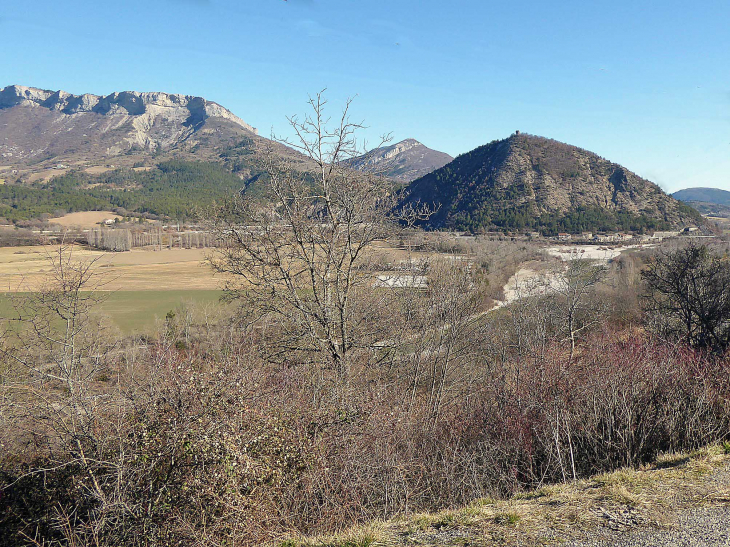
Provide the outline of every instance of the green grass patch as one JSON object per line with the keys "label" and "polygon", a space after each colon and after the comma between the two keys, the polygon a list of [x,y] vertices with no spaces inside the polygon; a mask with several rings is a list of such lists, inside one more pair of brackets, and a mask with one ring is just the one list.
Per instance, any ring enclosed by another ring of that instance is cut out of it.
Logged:
{"label": "green grass patch", "polygon": [[[223,291],[217,290],[159,290],[157,291],[120,291],[108,293],[101,293],[103,300],[98,306],[98,311],[110,318],[111,322],[125,334],[150,332],[158,320],[163,320],[169,311],[173,311],[182,306],[190,306],[194,308],[205,306],[226,305],[219,302]],[[13,317],[13,311],[10,294],[0,294],[0,318],[6,319]]]}
{"label": "green grass patch", "polygon": [[506,513],[502,513],[495,516],[494,521],[496,524],[512,526],[516,525],[521,519],[520,515],[512,512],[508,512]]}
{"label": "green grass patch", "polygon": [[219,290],[178,290],[162,291],[121,291],[110,293],[106,299],[100,304],[100,311],[109,317],[113,323],[125,333],[139,333],[148,332],[154,325],[156,321],[164,319],[168,312],[184,305],[195,307],[210,305],[225,305],[220,302],[220,298],[223,293]]}

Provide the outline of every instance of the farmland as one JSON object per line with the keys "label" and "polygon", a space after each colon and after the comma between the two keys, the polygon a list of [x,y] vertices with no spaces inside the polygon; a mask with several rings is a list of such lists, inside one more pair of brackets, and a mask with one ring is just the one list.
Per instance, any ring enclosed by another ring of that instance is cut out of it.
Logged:
{"label": "farmland", "polygon": [[[73,251],[75,258],[79,260],[97,260],[98,271],[103,279],[103,291],[173,291],[214,290],[219,288],[220,281],[206,264],[206,251],[202,249],[165,249],[161,251],[154,251],[137,249],[123,253],[111,253],[89,249],[78,246]],[[0,277],[2,281],[2,291],[11,292],[36,289],[41,286],[50,269],[49,254],[54,248],[36,247],[16,247],[0,248]]]}
{"label": "farmland", "polygon": [[[96,282],[104,297],[97,310],[108,316],[113,324],[126,334],[147,331],[152,328],[157,320],[164,318],[167,312],[184,305],[200,308],[210,307],[218,302],[222,293],[223,278],[214,272],[208,262],[212,249],[166,249],[161,250],[137,249],[122,253],[105,252],[78,245],[73,248],[74,259],[82,261],[96,260]],[[59,247],[26,246],[22,247],[0,247],[0,317],[11,313],[10,295],[40,289],[51,273],[51,255]],[[391,265],[407,259],[410,255],[406,251],[383,244],[378,250],[382,270],[387,271]],[[73,225],[94,221],[98,217],[108,218],[109,212],[91,212],[66,215],[66,219]],[[435,253],[415,253],[416,257],[424,258]]]}
{"label": "farmland", "polygon": [[[196,307],[215,304],[221,295],[220,280],[206,263],[206,252],[201,249],[178,249],[157,251],[139,250],[123,253],[108,253],[79,247],[74,248],[74,254],[78,260],[97,260],[98,281],[104,294],[103,302],[99,304],[98,311],[108,315],[115,326],[125,333],[146,331],[153,327],[156,320],[164,318],[167,312],[183,305],[192,304]],[[10,310],[10,293],[16,293],[40,288],[50,272],[49,254],[54,248],[36,247],[0,248],[0,278],[2,282],[0,301],[0,315],[5,316]]]}

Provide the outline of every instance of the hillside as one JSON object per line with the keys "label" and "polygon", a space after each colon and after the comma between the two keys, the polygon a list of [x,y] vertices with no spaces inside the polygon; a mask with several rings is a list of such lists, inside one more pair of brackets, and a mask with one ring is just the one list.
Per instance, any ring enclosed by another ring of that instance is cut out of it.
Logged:
{"label": "hillside", "polygon": [[687,202],[698,202],[711,203],[719,205],[730,206],[730,191],[714,188],[697,187],[680,190],[671,194],[675,199]]}
{"label": "hillside", "polygon": [[40,217],[44,215],[57,216],[76,211],[119,210],[121,214],[146,214],[152,218],[167,217],[182,220],[195,217],[197,212],[241,189],[247,183],[224,166],[213,162],[194,162],[169,160],[147,170],[119,169],[96,175],[73,171],[58,176],[44,184],[0,184],[0,223],[21,221]]}
{"label": "hillside", "polygon": [[685,203],[693,208],[704,216],[711,217],[719,217],[730,218],[730,206],[717,204],[715,203],[699,201],[686,201]]}
{"label": "hillside", "polygon": [[354,168],[372,170],[389,178],[402,182],[408,183],[433,171],[444,166],[454,159],[448,154],[431,149],[414,139],[407,139],[392,145],[377,148],[362,156],[353,159],[348,162]]}
{"label": "hillside", "polygon": [[713,188],[690,188],[675,192],[671,195],[676,199],[686,203],[698,211],[705,216],[730,218],[730,192],[724,190]]}
{"label": "hillside", "polygon": [[460,156],[446,166],[412,182],[404,192],[404,203],[419,201],[439,209],[429,220],[429,227],[476,231],[483,230],[539,230],[544,233],[623,230],[640,231],[681,226],[701,222],[699,213],[664,193],[658,186],[623,167],[580,148],[542,137],[516,133],[506,139],[494,141]]}

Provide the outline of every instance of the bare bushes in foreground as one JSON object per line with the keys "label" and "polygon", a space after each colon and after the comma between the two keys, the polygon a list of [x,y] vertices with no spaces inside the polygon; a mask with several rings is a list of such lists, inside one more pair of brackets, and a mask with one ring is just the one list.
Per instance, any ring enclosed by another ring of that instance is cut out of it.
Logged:
{"label": "bare bushes in foreground", "polygon": [[[390,310],[392,322],[402,327],[405,313],[422,315],[409,332],[421,338],[404,335],[400,353],[381,348],[390,358],[352,360],[349,409],[343,409],[332,387],[338,380],[335,373],[309,364],[263,360],[257,346],[267,341],[260,330],[223,323],[167,329],[154,339],[104,359],[111,378],[95,389],[118,404],[94,416],[79,415],[85,464],[76,445],[36,428],[22,449],[4,450],[0,477],[3,541],[18,544],[121,546],[219,544],[260,545],[292,533],[326,532],[371,519],[462,504],[481,496],[510,494],[523,488],[652,460],[660,452],[694,448],[728,435],[730,389],[727,363],[712,362],[690,349],[666,346],[634,330],[594,332],[580,339],[573,358],[557,327],[545,327],[530,344],[517,345],[520,334],[511,327],[510,310],[477,319],[465,310],[475,304],[468,290],[472,282],[445,264],[442,284]],[[5,431],[28,426],[20,417],[3,416]],[[17,404],[23,403],[16,390],[3,393]]]}

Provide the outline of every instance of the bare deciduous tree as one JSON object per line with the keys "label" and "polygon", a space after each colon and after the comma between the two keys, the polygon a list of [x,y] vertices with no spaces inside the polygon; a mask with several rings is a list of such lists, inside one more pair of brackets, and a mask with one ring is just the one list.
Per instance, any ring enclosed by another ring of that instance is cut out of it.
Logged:
{"label": "bare deciduous tree", "polygon": [[576,337],[580,332],[595,324],[600,316],[599,309],[595,302],[590,302],[589,297],[605,274],[605,266],[594,261],[581,258],[577,256],[571,256],[567,263],[566,268],[558,273],[553,284],[554,293],[558,301],[556,309],[565,332],[566,339],[570,341],[570,359],[572,360],[575,351]]}
{"label": "bare deciduous tree", "polygon": [[[260,150],[265,172],[266,190],[263,202],[244,193],[221,209],[214,220],[219,236],[225,243],[212,261],[217,270],[227,275],[229,294],[242,300],[256,321],[269,319],[277,331],[276,340],[270,340],[269,348],[281,359],[302,362],[321,361],[334,371],[341,403],[347,403],[353,353],[368,346],[370,329],[367,308],[353,304],[364,292],[371,292],[372,278],[366,272],[373,245],[391,234],[396,222],[406,215],[393,214],[395,203],[392,182],[368,171],[355,171],[347,166],[347,160],[361,154],[355,134],[363,125],[349,120],[350,100],[334,124],[326,115],[326,101],[320,92],[309,100],[310,111],[304,118],[292,117],[287,119],[295,137],[294,141],[280,140],[305,156],[307,168],[302,169],[302,161],[284,157],[269,145]],[[371,301],[374,306],[387,305]]]}

